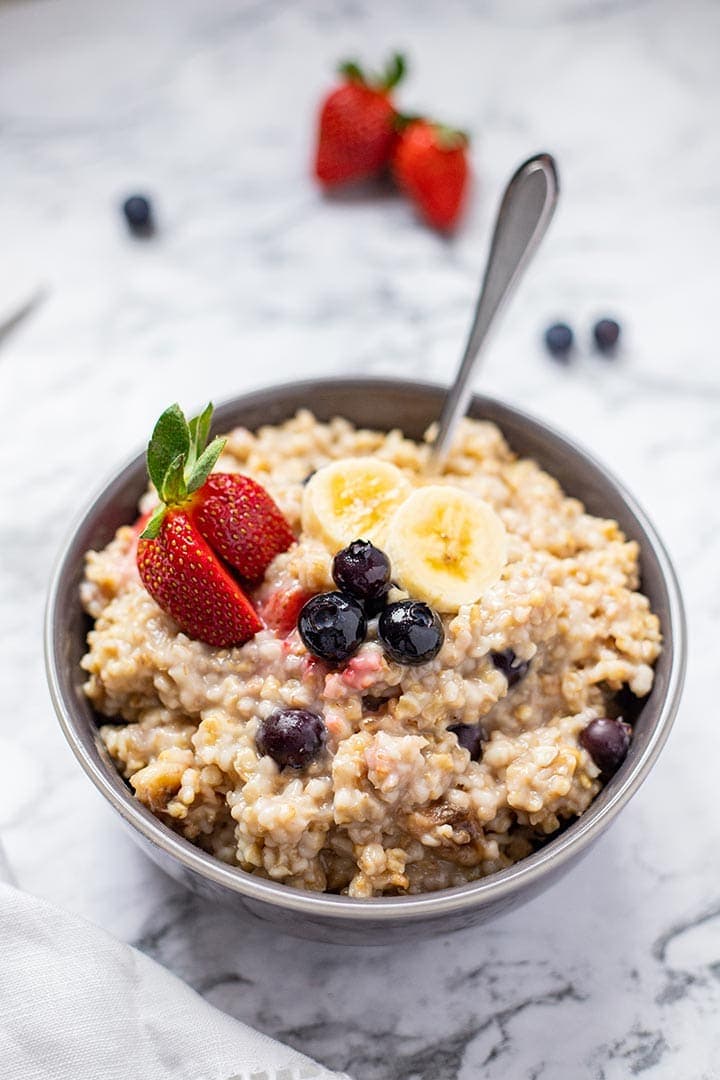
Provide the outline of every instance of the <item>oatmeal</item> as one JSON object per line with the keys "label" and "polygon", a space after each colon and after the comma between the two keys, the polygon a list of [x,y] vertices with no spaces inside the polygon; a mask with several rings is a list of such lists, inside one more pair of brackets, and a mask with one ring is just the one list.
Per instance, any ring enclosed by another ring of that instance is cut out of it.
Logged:
{"label": "oatmeal", "polygon": [[[290,886],[346,893],[352,897],[422,892],[458,885],[498,871],[525,857],[588,807],[628,745],[629,729],[619,721],[618,695],[648,695],[660,646],[659,624],[639,586],[637,544],[626,539],[615,522],[592,517],[532,460],[517,458],[493,424],[466,420],[440,477],[425,474],[428,447],[394,433],[359,430],[341,418],[321,424],[306,410],[280,426],[231,431],[215,469],[249,477],[269,493],[297,540],[277,546],[262,580],[246,583],[248,640],[240,646],[212,645],[183,631],[146,588],[136,566],[139,526],[123,526],[103,551],[89,553],[80,597],[95,624],[88,637],[86,694],[102,718],[101,738],[137,797],[174,830],[225,862]],[[444,611],[442,581],[449,569],[429,546],[416,558],[412,528],[432,528],[446,509],[445,542],[463,546],[464,569],[456,599]],[[388,549],[393,589],[360,602],[352,590],[352,558],[369,560],[368,581],[380,580],[379,553]],[[378,518],[369,520],[362,497],[365,469],[381,487]],[[332,558],[356,538],[373,542],[351,550],[346,577]],[[350,459],[346,474],[359,486],[352,499],[342,487],[343,462]],[[471,602],[461,602],[466,576],[478,589]],[[597,746],[607,735],[607,717],[618,751]],[[484,507],[464,536],[465,513]],[[223,568],[223,586],[232,598],[233,575]],[[341,515],[325,503],[344,496]],[[141,509],[150,511],[157,497],[148,494]]]}

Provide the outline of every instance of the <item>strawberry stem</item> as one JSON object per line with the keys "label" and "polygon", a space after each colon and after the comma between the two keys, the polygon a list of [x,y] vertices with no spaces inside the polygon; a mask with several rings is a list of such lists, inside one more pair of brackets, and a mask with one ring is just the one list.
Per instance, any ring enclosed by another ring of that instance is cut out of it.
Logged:
{"label": "strawberry stem", "polygon": [[397,52],[394,53],[386,66],[384,75],[379,87],[387,91],[391,90],[399,84],[406,74],[407,68],[407,61],[403,54]]}
{"label": "strawberry stem", "polygon": [[396,131],[401,133],[410,125],[414,123],[424,121],[425,117],[421,114],[402,113],[396,112],[393,121],[393,126]]}
{"label": "strawberry stem", "polygon": [[420,114],[412,114],[396,113],[392,124],[397,132],[402,133],[411,125],[417,123],[423,124],[433,131],[438,145],[441,150],[450,151],[469,146],[470,138],[466,131],[430,120]]}
{"label": "strawberry stem", "polygon": [[350,81],[367,85],[367,81],[364,72],[358,63],[354,60],[342,61],[338,66],[338,72],[346,77]]}
{"label": "strawberry stem", "polygon": [[164,411],[155,426],[147,450],[147,467],[149,476],[159,495],[160,502],[141,535],[144,540],[156,537],[169,507],[181,505],[205,482],[223,450],[226,440],[218,436],[207,446],[213,410],[210,402],[201,413],[188,422],[179,406],[174,404]]}
{"label": "strawberry stem", "polygon": [[354,60],[343,61],[338,67],[338,71],[350,81],[362,84],[380,92],[387,93],[399,84],[406,72],[407,68],[406,57],[402,54],[396,51],[387,62],[384,72],[380,75],[369,78],[358,63]]}
{"label": "strawberry stem", "polygon": [[461,130],[447,125],[437,123],[433,125],[437,136],[438,142],[442,149],[450,151],[463,147],[466,147],[469,143],[469,137],[467,133]]}
{"label": "strawberry stem", "polygon": [[153,512],[140,536],[143,539],[154,539],[158,534],[163,520],[167,511],[167,507],[161,502]]}

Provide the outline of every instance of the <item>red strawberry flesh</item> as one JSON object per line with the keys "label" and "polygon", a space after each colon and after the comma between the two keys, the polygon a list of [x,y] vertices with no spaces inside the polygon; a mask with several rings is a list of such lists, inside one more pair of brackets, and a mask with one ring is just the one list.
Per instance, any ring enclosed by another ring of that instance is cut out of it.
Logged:
{"label": "red strawberry flesh", "polygon": [[170,509],[166,515],[156,538],[138,540],[137,565],[144,586],[160,607],[176,621],[182,630],[191,637],[219,647],[243,644],[262,628],[262,623],[245,594],[205,541],[183,509]]}
{"label": "red strawberry flesh", "polygon": [[450,230],[457,224],[463,208],[469,183],[469,167],[467,157],[465,136],[423,120],[411,122],[404,130],[393,156],[393,172],[400,188],[405,192],[428,223],[441,230]]}
{"label": "red strawberry flesh", "polygon": [[389,160],[395,140],[394,123],[395,110],[387,94],[356,82],[349,82],[339,87],[328,96],[321,109],[315,171],[317,178],[327,187],[353,180],[366,179],[379,171]]}
{"label": "red strawberry flesh", "polygon": [[213,550],[235,568],[242,577],[250,581],[260,579],[276,555],[288,549],[295,539],[283,515],[271,497],[262,486],[247,476],[230,473],[213,473],[192,497],[188,511],[197,528]]}

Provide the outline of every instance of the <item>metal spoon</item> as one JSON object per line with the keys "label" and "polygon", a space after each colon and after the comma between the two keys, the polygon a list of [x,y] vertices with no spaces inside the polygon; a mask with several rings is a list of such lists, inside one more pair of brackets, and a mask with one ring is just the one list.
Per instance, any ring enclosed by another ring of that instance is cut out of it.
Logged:
{"label": "metal spoon", "polygon": [[524,271],[551,221],[559,194],[559,184],[556,166],[551,154],[543,153],[529,159],[520,166],[509,182],[499,208],[484,277],[465,350],[453,385],[447,395],[440,418],[438,433],[430,452],[430,468],[437,470],[441,467],[450,448],[457,426],[467,409],[472,390],[471,377],[479,354],[495,318],[514,291]]}

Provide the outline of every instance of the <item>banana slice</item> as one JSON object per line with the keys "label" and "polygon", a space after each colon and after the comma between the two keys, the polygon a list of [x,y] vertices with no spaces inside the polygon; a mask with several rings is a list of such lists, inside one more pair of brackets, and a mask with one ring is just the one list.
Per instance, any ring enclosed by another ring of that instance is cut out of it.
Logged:
{"label": "banana slice", "polygon": [[304,531],[318,538],[334,553],[356,539],[367,539],[380,546],[392,515],[411,491],[411,484],[397,467],[388,462],[368,457],[340,459],[318,470],[307,483],[303,491],[302,526]]}
{"label": "banana slice", "polygon": [[396,511],[388,528],[385,549],[391,561],[393,577],[413,596],[424,600],[440,612],[457,612],[462,605],[473,603],[499,579],[507,559],[507,540],[503,522],[487,503],[463,490],[452,486],[428,485],[415,490]]}

